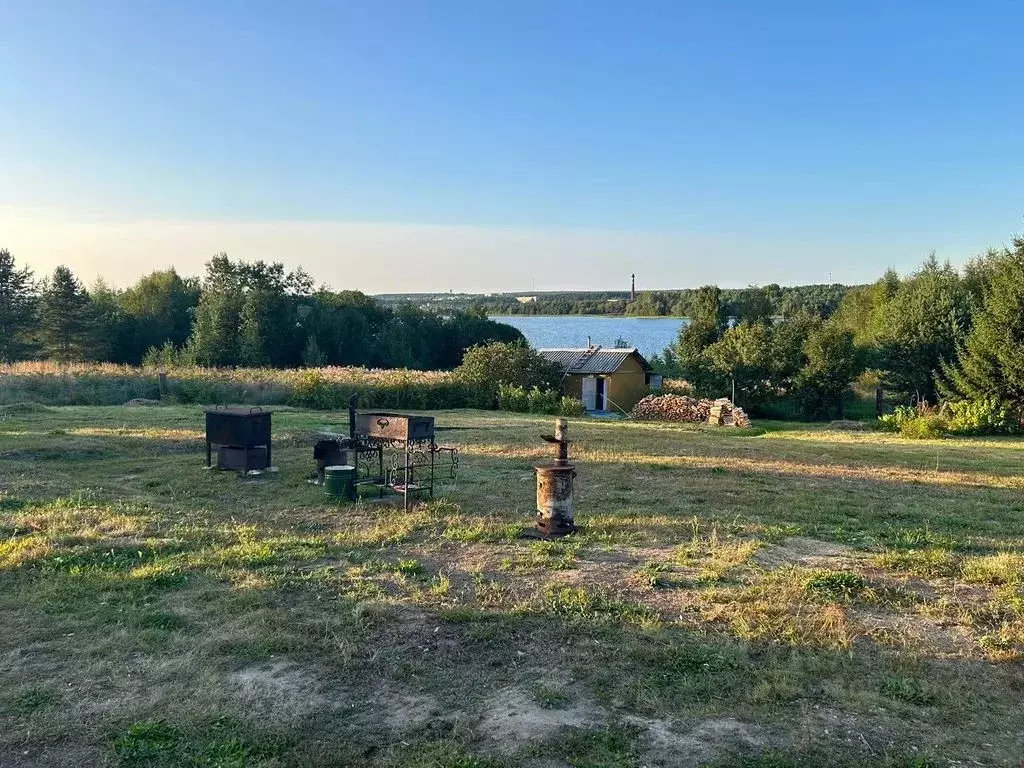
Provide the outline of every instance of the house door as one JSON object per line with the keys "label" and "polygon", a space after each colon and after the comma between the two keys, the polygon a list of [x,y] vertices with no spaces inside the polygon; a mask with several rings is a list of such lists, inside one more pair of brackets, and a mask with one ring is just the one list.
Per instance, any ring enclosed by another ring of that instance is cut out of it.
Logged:
{"label": "house door", "polygon": [[596,378],[596,385],[595,410],[599,411],[603,411],[607,410],[606,403],[606,389],[607,381],[603,378]]}
{"label": "house door", "polygon": [[596,410],[597,382],[596,376],[582,377],[582,398],[585,409],[589,411]]}

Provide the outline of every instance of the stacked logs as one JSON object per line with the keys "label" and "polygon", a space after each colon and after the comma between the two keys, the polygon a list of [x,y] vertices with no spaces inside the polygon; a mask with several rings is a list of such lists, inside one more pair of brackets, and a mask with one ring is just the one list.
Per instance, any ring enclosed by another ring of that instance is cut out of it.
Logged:
{"label": "stacked logs", "polygon": [[750,424],[749,418],[745,413],[742,408],[736,406],[727,398],[721,398],[714,401],[710,409],[708,422],[713,425],[720,426],[729,426],[749,428]]}
{"label": "stacked logs", "polygon": [[702,423],[708,421],[712,401],[683,395],[671,394],[645,396],[635,405],[631,413],[632,418],[643,420],[654,420],[695,423]]}
{"label": "stacked logs", "polygon": [[631,413],[631,417],[640,420],[651,420],[692,423],[707,423],[722,426],[750,427],[750,421],[743,409],[735,406],[726,398],[715,400],[695,398],[683,395],[667,394],[663,395],[649,395],[638,402]]}

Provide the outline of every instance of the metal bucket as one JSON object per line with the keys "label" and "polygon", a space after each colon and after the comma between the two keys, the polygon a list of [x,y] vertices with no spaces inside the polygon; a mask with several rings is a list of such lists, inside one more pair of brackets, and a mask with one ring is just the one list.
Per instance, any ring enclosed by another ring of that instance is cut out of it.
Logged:
{"label": "metal bucket", "polygon": [[355,467],[348,465],[334,465],[325,468],[324,485],[326,495],[332,498],[355,500],[355,485],[356,471]]}

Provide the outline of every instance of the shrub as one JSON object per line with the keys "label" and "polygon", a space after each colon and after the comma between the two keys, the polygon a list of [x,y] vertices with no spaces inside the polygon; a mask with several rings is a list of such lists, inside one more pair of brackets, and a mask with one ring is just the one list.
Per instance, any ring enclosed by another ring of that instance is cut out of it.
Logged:
{"label": "shrub", "polygon": [[944,437],[949,431],[949,425],[945,417],[938,413],[925,413],[901,424],[899,433],[902,437],[913,439],[934,439]]}
{"label": "shrub", "polygon": [[529,411],[529,404],[528,393],[523,387],[504,384],[499,384],[498,405],[500,410],[525,413]]}
{"label": "shrub", "polygon": [[560,394],[556,391],[552,390],[543,390],[533,387],[528,394],[529,408],[530,413],[556,415],[560,412],[561,398]]}
{"label": "shrub", "polygon": [[561,369],[521,342],[496,342],[486,345],[473,347],[468,350],[455,373],[458,379],[469,386],[474,397],[476,407],[493,408],[498,401],[501,384],[545,391],[558,389],[562,378]]}
{"label": "shrub", "polygon": [[500,384],[498,392],[498,406],[500,410],[513,412],[571,416],[584,416],[585,410],[582,400],[562,397],[556,390],[542,390],[536,387],[529,389],[519,386]]}
{"label": "shrub", "polygon": [[893,432],[899,432],[904,424],[918,417],[918,413],[917,409],[909,406],[897,406],[891,414],[886,414],[879,417],[877,423],[878,427],[884,431]]}
{"label": "shrub", "polygon": [[1016,434],[1021,432],[1021,423],[1014,417],[1009,408],[990,398],[978,400],[963,400],[946,404],[945,409],[949,414],[949,429],[951,433],[967,435],[998,434]]}
{"label": "shrub", "polygon": [[580,399],[571,397],[561,397],[560,415],[567,417],[580,417],[585,415],[586,411],[584,402]]}

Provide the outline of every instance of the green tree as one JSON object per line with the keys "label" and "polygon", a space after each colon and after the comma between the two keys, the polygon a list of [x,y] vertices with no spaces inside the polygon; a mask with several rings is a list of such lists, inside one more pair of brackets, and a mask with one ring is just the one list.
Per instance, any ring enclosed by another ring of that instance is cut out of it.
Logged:
{"label": "green tree", "polygon": [[17,268],[13,257],[7,249],[0,249],[0,362],[9,362],[27,357],[31,350],[31,335],[35,322],[36,294],[32,279],[32,272],[27,268]]}
{"label": "green tree", "polygon": [[190,336],[195,309],[200,299],[200,282],[194,278],[182,279],[172,267],[167,270],[153,272],[141,278],[135,284],[117,294],[117,305],[127,329],[128,337],[123,344],[124,352],[116,361],[137,364],[151,348],[163,348],[167,342],[177,349],[184,346]]}
{"label": "green tree", "polygon": [[772,297],[774,293],[773,289],[779,286],[773,286],[768,288],[751,287],[742,293],[737,302],[737,315],[740,320],[752,323],[766,322],[770,320],[773,310]]}
{"label": "green tree", "polygon": [[935,378],[943,366],[955,360],[957,348],[964,340],[970,328],[972,304],[971,296],[959,275],[949,264],[939,265],[933,255],[924,264],[920,270],[900,284],[881,306],[881,318],[878,324],[876,365],[883,371],[887,386],[906,397],[914,396],[932,403],[937,401]]}
{"label": "green tree", "polygon": [[1024,237],[1015,237],[1012,242],[1012,249],[1006,249],[998,256],[992,256],[983,292],[983,303],[974,316],[972,329],[959,350],[958,359],[945,365],[938,382],[944,395],[953,399],[983,400],[990,399],[1010,409],[1018,419],[1024,419]]}
{"label": "green tree", "polygon": [[706,350],[721,338],[727,326],[727,310],[722,300],[721,290],[716,286],[704,286],[698,290],[691,304],[689,323],[681,328],[675,351],[681,373],[701,395],[715,394],[724,390],[727,381],[720,371],[715,369],[706,355]]}
{"label": "green tree", "polygon": [[195,322],[188,344],[190,356],[200,365],[213,366],[223,366],[237,364],[239,356],[239,346],[238,331],[244,298],[241,278],[235,265],[230,261],[225,253],[218,253],[207,263],[201,298],[196,309]]}
{"label": "green tree", "polygon": [[762,322],[743,322],[726,331],[720,340],[706,348],[705,356],[713,369],[734,382],[737,403],[745,407],[759,407],[776,392],[776,369],[771,328]]}
{"label": "green tree", "polygon": [[286,273],[281,263],[233,262],[223,253],[219,253],[208,262],[201,298],[195,312],[195,322],[189,344],[189,354],[200,364],[214,366],[236,365],[242,363],[253,365],[299,365],[307,335],[296,318],[297,302],[311,290],[312,281],[303,270]]}
{"label": "green tree", "polygon": [[456,372],[460,379],[475,386],[479,394],[478,406],[494,408],[501,385],[521,387],[528,389],[536,387],[542,390],[560,390],[563,375],[559,366],[547,360],[523,342],[497,342],[469,348]]}
{"label": "green tree", "polygon": [[70,269],[59,265],[46,283],[41,296],[39,334],[44,352],[51,359],[62,362],[76,361],[94,358],[93,352],[96,341],[96,324],[88,293]]}
{"label": "green tree", "polygon": [[793,394],[805,417],[812,419],[831,419],[843,417],[843,403],[851,382],[863,370],[862,355],[854,341],[853,334],[838,323],[829,322],[812,331],[804,346],[806,363],[794,379]]}
{"label": "green tree", "polygon": [[108,286],[100,276],[89,291],[90,309],[93,320],[95,345],[89,356],[95,359],[116,362],[140,362],[132,357],[132,343],[134,332],[134,325],[131,318],[127,317],[120,307],[118,291]]}

